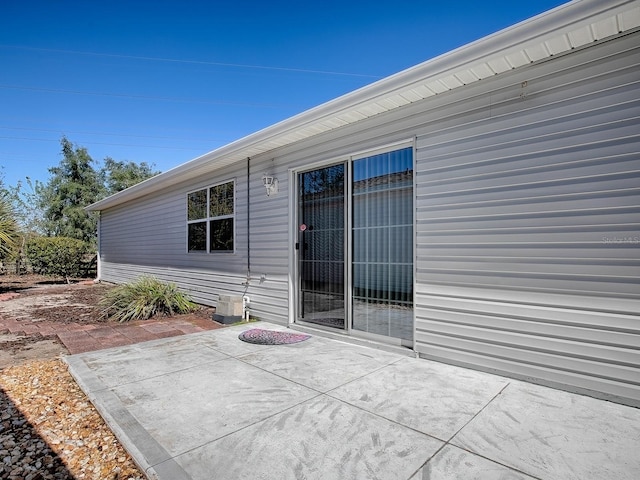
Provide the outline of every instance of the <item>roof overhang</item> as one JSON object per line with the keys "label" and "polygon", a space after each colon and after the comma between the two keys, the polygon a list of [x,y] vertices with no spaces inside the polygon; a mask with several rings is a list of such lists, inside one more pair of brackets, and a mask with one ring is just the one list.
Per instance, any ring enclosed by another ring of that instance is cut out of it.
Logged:
{"label": "roof overhang", "polygon": [[221,147],[86,207],[92,211],[103,210],[164,189],[171,185],[192,179],[229,165],[368,118],[462,87],[466,85],[571,51],[608,38],[636,29],[640,26],[640,0],[576,0],[491,35],[308,110]]}

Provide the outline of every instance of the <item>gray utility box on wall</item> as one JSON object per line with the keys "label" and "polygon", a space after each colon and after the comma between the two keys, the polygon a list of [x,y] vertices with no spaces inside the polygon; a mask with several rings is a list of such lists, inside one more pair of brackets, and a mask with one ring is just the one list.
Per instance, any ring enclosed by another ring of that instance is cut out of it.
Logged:
{"label": "gray utility box on wall", "polygon": [[216,311],[213,315],[213,320],[223,324],[229,324],[238,322],[243,320],[243,304],[241,296],[220,295],[216,308]]}

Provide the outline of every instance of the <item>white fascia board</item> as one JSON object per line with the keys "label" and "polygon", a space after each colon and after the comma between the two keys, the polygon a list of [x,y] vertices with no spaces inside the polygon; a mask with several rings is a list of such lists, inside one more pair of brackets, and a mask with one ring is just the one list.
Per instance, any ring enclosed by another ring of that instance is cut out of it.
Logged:
{"label": "white fascia board", "polygon": [[196,158],[89,206],[87,210],[98,211],[115,206],[201,175],[204,168],[212,171],[250,156],[249,152],[268,152],[267,144],[273,142],[282,146],[284,138],[296,131],[306,130],[311,133],[317,125],[323,128],[321,124],[340,125],[346,122],[338,120],[340,116],[363,107],[368,107],[376,103],[383,104],[385,100],[406,90],[417,90],[426,85],[437,93],[432,87],[444,83],[440,81],[461,71],[478,69],[508,55],[536,48],[543,42],[599,21],[606,22],[607,18],[640,4],[640,0],[576,0],[449,52],[291,117]]}

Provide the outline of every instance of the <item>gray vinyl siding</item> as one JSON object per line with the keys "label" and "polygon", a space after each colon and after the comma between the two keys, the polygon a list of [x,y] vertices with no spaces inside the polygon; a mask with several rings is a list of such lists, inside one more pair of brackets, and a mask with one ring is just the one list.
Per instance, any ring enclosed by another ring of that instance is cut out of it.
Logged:
{"label": "gray vinyl siding", "polygon": [[[243,163],[231,168],[216,171],[195,183],[187,182],[166,191],[101,212],[100,252],[101,256],[101,280],[114,283],[125,283],[143,275],[150,275],[165,281],[173,282],[190,294],[200,304],[215,306],[220,295],[248,295],[251,301],[249,313],[262,319],[282,324],[288,323],[287,201],[286,194],[266,199],[262,178],[264,172],[260,163],[250,165],[249,196],[247,200],[247,164]],[[187,193],[228,180],[235,180],[235,253],[215,253],[187,252],[187,222],[186,217]],[[251,279],[247,287],[248,243],[251,242]],[[281,191],[287,190],[286,169],[281,176]],[[247,215],[251,216],[251,227],[248,231]],[[251,203],[251,213],[247,208],[247,203]]]}
{"label": "gray vinyl siding", "polygon": [[[330,131],[251,159],[249,186],[246,162],[224,169],[213,168],[209,176],[101,212],[101,273],[103,280],[121,283],[146,272],[177,283],[203,304],[215,305],[219,294],[248,294],[252,316],[285,325],[291,317],[289,291],[296,269],[291,263],[295,232],[290,231],[295,212],[289,184],[297,171],[326,162],[348,161],[349,156],[396,142],[415,139],[414,201],[415,205],[415,311],[414,350],[424,357],[483,369],[640,406],[640,36],[637,32],[517,69]],[[186,254],[186,192],[231,179],[236,181],[236,252],[232,254]],[[279,193],[268,198],[262,185],[262,173],[274,174],[279,180]],[[248,256],[251,278],[246,287]]]}
{"label": "gray vinyl siding", "polygon": [[[234,170],[226,169],[198,182],[177,185],[170,190],[101,212],[101,280],[121,284],[144,274],[155,276],[166,281],[172,281],[188,291],[200,303],[214,305],[218,295],[235,293],[243,288],[241,284],[245,281],[247,268],[246,257],[246,172],[241,164]],[[188,192],[220,182],[235,180],[235,253],[187,253],[186,201]]]}
{"label": "gray vinyl siding", "polygon": [[489,93],[488,104],[456,117],[441,116],[440,127],[417,139],[417,233],[416,349],[422,356],[494,371],[640,405],[640,140],[640,44],[638,33],[514,73],[514,86]]}
{"label": "gray vinyl siding", "polygon": [[[275,164],[271,156],[267,159],[251,159],[250,239],[251,280],[247,293],[251,299],[250,308],[251,314],[261,319],[284,325],[289,323],[288,294],[289,264],[288,259],[289,246],[288,235],[288,188],[287,169],[281,165]],[[279,181],[279,193],[268,197],[262,182],[263,173],[274,174]]]}

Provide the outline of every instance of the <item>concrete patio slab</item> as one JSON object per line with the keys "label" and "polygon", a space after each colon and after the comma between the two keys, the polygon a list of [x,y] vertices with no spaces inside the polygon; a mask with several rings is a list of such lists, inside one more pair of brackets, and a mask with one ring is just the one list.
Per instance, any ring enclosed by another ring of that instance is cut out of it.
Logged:
{"label": "concrete patio slab", "polygon": [[181,336],[162,339],[92,352],[85,354],[84,361],[90,369],[95,372],[106,388],[113,387],[185,370],[191,367],[206,364],[224,359],[228,356],[209,347],[206,337]]}
{"label": "concrete patio slab", "polygon": [[509,384],[508,379],[458,367],[412,358],[404,358],[371,375],[364,376],[329,393],[331,396],[388,419],[445,441],[449,440],[485,406]]}
{"label": "concrete patio slab", "polygon": [[314,389],[320,392],[326,392],[346,383],[371,373],[402,358],[397,355],[364,347],[349,345],[347,349],[344,343],[320,337],[314,336],[307,341],[287,346],[278,350],[277,355],[273,355],[272,350],[264,350],[248,354],[241,357],[242,361],[256,366],[292,381]]}
{"label": "concrete patio slab", "polygon": [[161,443],[171,456],[176,456],[216,440],[283,411],[318,395],[317,392],[237,361],[231,358],[212,363],[207,363],[183,370],[120,386],[113,389],[114,393],[146,430]]}
{"label": "concrete patio slab", "polygon": [[175,459],[191,476],[194,480],[233,479],[253,480],[257,478],[282,479],[370,479],[405,480],[442,446],[442,442],[371,414],[329,397],[321,395],[218,440],[180,456]]}
{"label": "concrete patio slab", "polygon": [[450,445],[447,445],[442,449],[410,480],[529,480],[537,480],[536,478],[514,470],[487,459]]}
{"label": "concrete patio slab", "polygon": [[[272,348],[272,346],[249,344],[245,342],[239,341],[238,336],[241,332],[252,328],[256,328],[276,330],[282,330],[283,328],[276,325],[263,322],[246,324],[233,327],[220,328],[217,335],[209,335],[197,336],[211,348],[215,350],[223,353],[229,356],[235,357],[247,354],[254,353],[267,349]],[[196,338],[193,335],[189,338]]]}
{"label": "concrete patio slab", "polygon": [[319,337],[291,345],[265,346],[240,342],[237,335],[248,328],[285,329],[261,322],[66,357],[71,372],[128,451],[149,477],[161,480],[237,479],[374,480],[437,480],[470,479],[561,480],[640,479],[640,410],[492,375]]}
{"label": "concrete patio slab", "polygon": [[632,480],[640,478],[640,410],[634,408],[517,381],[511,381],[509,386],[465,427],[451,442],[456,445],[539,478],[556,478],[566,480],[603,479]]}

